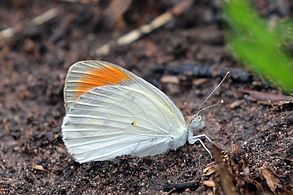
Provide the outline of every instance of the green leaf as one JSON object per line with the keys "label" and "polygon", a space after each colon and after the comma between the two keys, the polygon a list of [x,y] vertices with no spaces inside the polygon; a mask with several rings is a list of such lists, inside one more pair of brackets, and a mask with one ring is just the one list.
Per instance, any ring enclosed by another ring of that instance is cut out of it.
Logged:
{"label": "green leaf", "polygon": [[288,36],[293,31],[286,31],[286,29],[293,29],[293,23],[288,21],[280,26],[276,26],[275,30],[270,30],[265,21],[259,17],[254,9],[252,9],[248,1],[242,0],[228,0],[225,4],[225,12],[228,22],[232,29],[231,36],[228,40],[233,52],[241,61],[249,66],[258,73],[262,75],[276,85],[289,92],[293,92],[293,69],[292,58],[289,57],[288,52],[281,48],[282,43],[286,40],[293,40],[293,38]]}

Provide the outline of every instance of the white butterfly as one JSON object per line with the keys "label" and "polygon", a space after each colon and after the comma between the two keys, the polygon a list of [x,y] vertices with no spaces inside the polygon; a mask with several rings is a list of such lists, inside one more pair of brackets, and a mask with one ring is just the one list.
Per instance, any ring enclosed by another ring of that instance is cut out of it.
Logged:
{"label": "white butterfly", "polygon": [[187,141],[192,145],[198,140],[205,148],[209,152],[200,139],[205,136],[210,142],[210,139],[204,134],[194,136],[194,131],[204,126],[202,118],[198,115],[194,116],[190,124],[186,123],[181,112],[176,106],[164,93],[154,86],[132,73],[116,65],[102,61],[82,61],[76,63],[70,67],[65,81],[64,94],[66,113],[63,121],[62,128],[63,139],[67,149],[77,161],[81,163],[91,161],[100,161],[113,159],[118,156],[129,154],[140,157],[144,156],[160,154],[170,150],[175,150],[179,147],[183,146]]}

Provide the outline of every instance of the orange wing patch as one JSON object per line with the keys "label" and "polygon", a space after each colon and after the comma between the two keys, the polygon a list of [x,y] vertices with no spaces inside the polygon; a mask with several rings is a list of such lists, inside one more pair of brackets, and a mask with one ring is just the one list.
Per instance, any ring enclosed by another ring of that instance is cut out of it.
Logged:
{"label": "orange wing patch", "polygon": [[121,82],[129,80],[130,78],[128,75],[119,69],[115,67],[111,66],[107,67],[103,67],[98,69],[95,69],[89,72],[85,75],[80,78],[80,80],[77,85],[77,94],[78,98],[79,96],[93,88],[101,86],[117,84],[120,84]]}

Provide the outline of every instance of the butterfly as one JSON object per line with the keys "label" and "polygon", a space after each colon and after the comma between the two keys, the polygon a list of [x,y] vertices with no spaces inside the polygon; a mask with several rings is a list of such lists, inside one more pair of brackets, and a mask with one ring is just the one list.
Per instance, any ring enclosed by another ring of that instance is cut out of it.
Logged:
{"label": "butterfly", "polygon": [[212,142],[205,134],[194,135],[194,132],[204,126],[204,122],[202,118],[199,114],[194,115],[190,123],[186,122],[181,112],[173,102],[162,91],[143,79],[121,67],[104,61],[96,61],[90,60],[77,62],[70,67],[65,80],[64,93],[64,97],[66,114],[63,120],[62,129],[63,140],[67,149],[77,162],[81,163],[91,161],[101,161],[114,159],[115,157],[128,154],[139,157],[157,155],[171,150],[175,150],[186,143],[193,144],[198,141],[203,145],[205,149],[209,152],[201,140],[204,137]]}

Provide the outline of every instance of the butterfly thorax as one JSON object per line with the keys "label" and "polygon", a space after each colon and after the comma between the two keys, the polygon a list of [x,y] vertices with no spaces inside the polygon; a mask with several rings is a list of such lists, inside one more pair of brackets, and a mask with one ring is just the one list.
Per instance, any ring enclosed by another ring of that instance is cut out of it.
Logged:
{"label": "butterfly thorax", "polygon": [[198,130],[204,127],[204,122],[201,116],[197,115],[193,116],[187,130],[188,131],[187,134],[187,139],[189,143],[191,143],[193,139],[194,133],[194,131]]}
{"label": "butterfly thorax", "polygon": [[184,132],[183,134],[177,137],[171,137],[169,143],[168,142],[169,147],[171,150],[175,150],[180,147],[184,145],[185,145],[187,139],[186,138],[186,134],[187,136],[186,131],[181,131]]}

